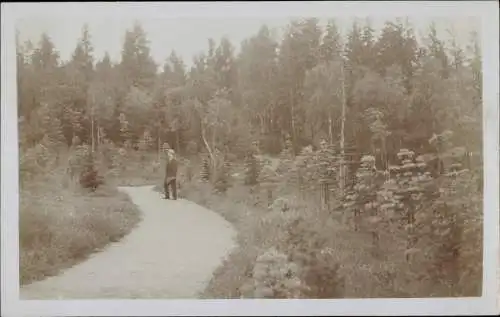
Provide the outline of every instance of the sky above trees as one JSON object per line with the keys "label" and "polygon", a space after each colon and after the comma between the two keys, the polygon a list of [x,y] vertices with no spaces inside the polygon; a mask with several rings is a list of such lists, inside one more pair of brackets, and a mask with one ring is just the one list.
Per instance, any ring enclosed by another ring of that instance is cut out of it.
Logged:
{"label": "sky above trees", "polygon": [[[102,58],[107,50],[113,61],[119,61],[126,30],[131,29],[135,21],[139,22],[144,29],[150,42],[152,58],[159,64],[163,64],[173,48],[181,56],[187,65],[191,65],[193,56],[204,50],[210,37],[217,41],[224,36],[228,38],[238,51],[243,40],[256,33],[263,24],[276,31],[278,37],[290,19],[282,17],[274,18],[198,18],[156,19],[120,17],[109,18],[86,16],[82,15],[78,17],[34,17],[18,20],[17,27],[21,41],[30,40],[36,43],[44,31],[48,34],[63,60],[68,60],[71,56],[84,24],[88,23],[96,58]],[[472,18],[433,18],[409,17],[411,24],[415,27],[417,35],[426,34],[429,24],[434,21],[440,38],[446,41],[448,29],[454,29],[458,43],[464,43],[468,41],[471,30],[479,30],[479,20]],[[337,17],[336,21],[343,34],[351,27],[353,18]],[[382,18],[370,17],[371,22],[376,32],[380,30],[387,17]],[[321,24],[326,25],[327,18],[320,18]]]}
{"label": "sky above trees", "polygon": [[[381,292],[394,292],[394,285],[405,285],[400,297],[443,282],[443,292],[450,294],[450,280],[459,295],[478,294],[481,288],[481,235],[483,60],[480,37],[473,19],[411,19],[410,25],[389,16],[366,23],[338,17],[326,23],[325,19],[270,19],[266,6],[258,19],[225,13],[228,18],[192,18],[156,18],[152,15],[145,19],[125,17],[118,9],[125,5],[120,3],[110,12],[80,13],[79,18],[64,10],[45,13],[37,12],[18,24],[16,64],[21,178],[26,180],[59,164],[59,154],[77,153],[82,146],[103,170],[125,174],[129,162],[140,161],[152,167],[145,154],[157,154],[158,163],[166,144],[185,157],[205,158],[215,190],[222,191],[230,174],[225,164],[253,166],[258,160],[248,159],[258,153],[277,157],[280,177],[259,178],[251,171],[248,183],[277,183],[297,197],[317,193],[319,183],[329,182],[337,192],[335,199],[344,199],[348,213],[367,220],[365,233],[371,233],[375,252],[388,227],[397,239],[405,238],[405,246],[393,252],[410,260],[418,248],[425,257],[402,268],[387,266],[379,277],[367,270],[378,288],[382,277],[389,286]],[[319,225],[324,232],[324,223],[315,216],[304,222],[304,228]],[[425,191],[428,201],[440,197],[435,208],[421,202]],[[285,27],[282,38],[273,35],[268,28]],[[347,260],[348,276],[354,276],[359,270]],[[474,224],[473,230],[460,231],[461,221]],[[457,168],[469,169],[461,181],[457,181]],[[432,221],[436,217],[450,219],[446,226]],[[449,277],[438,270],[453,263]],[[376,7],[394,14],[389,3]],[[457,245],[463,241],[464,251],[456,256]],[[135,4],[134,10],[157,7]],[[337,247],[318,244],[318,251]],[[453,36],[445,34],[447,29],[456,29]],[[205,10],[223,14],[208,5]],[[391,221],[381,225],[381,215]],[[439,16],[431,5],[428,13]],[[429,254],[433,262],[424,267]],[[375,17],[370,8],[362,11]],[[298,236],[316,233],[299,231]],[[380,268],[378,256],[373,268]],[[426,191],[427,184],[438,187]],[[307,181],[311,191],[303,190]],[[372,195],[380,189],[382,197]],[[484,33],[483,38],[492,39],[491,35]],[[462,273],[473,278],[461,279]]]}

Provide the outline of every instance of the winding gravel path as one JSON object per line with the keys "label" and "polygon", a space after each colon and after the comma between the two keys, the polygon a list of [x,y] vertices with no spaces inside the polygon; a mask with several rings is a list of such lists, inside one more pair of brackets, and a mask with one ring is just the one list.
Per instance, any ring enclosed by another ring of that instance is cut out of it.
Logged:
{"label": "winding gravel path", "polygon": [[118,242],[110,245],[102,251],[94,254],[87,260],[65,271],[60,275],[24,286],[20,290],[21,299],[98,299],[102,298],[131,299],[150,299],[197,298],[198,293],[202,291],[211,278],[213,272],[234,246],[235,231],[230,224],[217,214],[194,203],[182,199],[175,201],[162,199],[160,193],[153,191],[152,185],[143,187],[124,187],[120,189],[129,194],[134,203],[143,211],[143,220],[131,233]]}

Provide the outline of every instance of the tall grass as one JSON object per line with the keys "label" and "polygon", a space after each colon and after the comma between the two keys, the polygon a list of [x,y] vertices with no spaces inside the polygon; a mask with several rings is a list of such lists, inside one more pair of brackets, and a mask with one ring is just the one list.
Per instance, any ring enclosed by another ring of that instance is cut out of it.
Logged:
{"label": "tall grass", "polygon": [[96,192],[91,193],[81,188],[73,182],[68,181],[63,168],[61,167],[44,176],[40,175],[22,184],[20,192],[19,226],[20,268],[20,280],[21,286],[57,274],[62,270],[84,260],[91,254],[105,247],[108,243],[118,241],[133,229],[140,220],[140,214],[137,208],[130,200],[126,194],[120,192],[112,185],[104,185],[98,188]]}

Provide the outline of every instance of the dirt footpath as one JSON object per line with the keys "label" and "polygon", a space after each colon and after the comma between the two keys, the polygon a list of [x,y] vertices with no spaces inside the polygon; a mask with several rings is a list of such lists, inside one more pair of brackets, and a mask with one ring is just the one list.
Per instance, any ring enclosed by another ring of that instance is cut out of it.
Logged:
{"label": "dirt footpath", "polygon": [[20,299],[97,299],[101,298],[130,299],[164,299],[185,298],[196,299],[211,278],[213,272],[221,263],[235,245],[234,240],[236,234],[232,226],[219,215],[196,204],[183,199],[175,201],[162,199],[160,194],[154,191],[152,186],[144,187],[125,187],[121,188],[143,212],[143,220],[131,233],[118,242],[110,245],[102,251],[94,254],[87,260],[55,276],[22,287],[20,291]]}

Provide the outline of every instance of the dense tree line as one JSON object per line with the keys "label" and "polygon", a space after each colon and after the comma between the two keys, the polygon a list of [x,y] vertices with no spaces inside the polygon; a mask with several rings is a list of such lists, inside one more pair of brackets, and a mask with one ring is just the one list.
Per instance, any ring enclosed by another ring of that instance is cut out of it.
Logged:
{"label": "dense tree line", "polygon": [[28,148],[38,144],[46,137],[65,146],[71,146],[76,137],[96,150],[106,138],[118,145],[136,146],[146,137],[151,139],[151,151],[165,142],[184,154],[190,141],[197,151],[205,151],[213,156],[216,151],[226,152],[229,148],[243,153],[257,140],[262,151],[275,154],[281,151],[288,135],[295,154],[305,145],[319,146],[322,139],[334,145],[339,143],[343,131],[345,143],[356,147],[359,153],[376,153],[378,167],[397,162],[397,152],[404,146],[421,153],[435,152],[428,141],[433,135],[449,130],[454,132],[454,143],[465,146],[468,151],[481,151],[481,56],[477,34],[472,33],[469,47],[461,48],[453,41],[446,43],[440,40],[432,24],[424,43],[419,43],[410,25],[398,20],[386,23],[378,38],[368,22],[362,26],[356,21],[343,39],[333,19],[323,30],[316,18],[291,21],[279,42],[268,27],[262,26],[258,33],[243,42],[239,54],[235,54],[233,44],[225,37],[218,42],[209,38],[207,51],[194,57],[192,69],[186,69],[182,58],[173,51],[166,59],[161,72],[151,56],[147,35],[138,23],[125,33],[121,62],[112,62],[107,54],[99,61],[93,56],[92,39],[86,26],[69,61],[61,61],[56,48],[48,35],[44,34],[37,45],[27,42],[18,44],[19,115],[22,125],[21,144]]}
{"label": "dense tree line", "polygon": [[[239,53],[227,38],[208,40],[208,48],[194,58],[189,70],[174,49],[160,68],[152,58],[146,33],[138,23],[126,32],[120,62],[112,61],[107,53],[100,61],[94,58],[91,35],[85,25],[70,61],[62,61],[48,35],[43,34],[38,44],[17,43],[18,97],[21,157],[21,173],[27,173],[29,165],[43,166],[48,159],[57,161],[61,152],[77,153],[70,161],[70,175],[77,173],[71,169],[85,153],[100,153],[108,167],[123,172],[119,163],[136,157],[129,153],[160,153],[165,143],[185,156],[203,154],[200,179],[211,182],[218,193],[225,193],[231,185],[231,163],[247,165],[243,181],[257,196],[259,186],[265,190],[270,204],[282,193],[293,193],[306,203],[310,193],[321,193],[321,203],[328,206],[328,220],[332,211],[344,210],[355,231],[366,235],[373,243],[373,259],[389,255],[404,254],[404,269],[384,270],[382,279],[417,282],[430,277],[419,294],[428,294],[429,285],[444,287],[434,293],[454,296],[476,294],[481,289],[482,167],[481,161],[482,143],[482,83],[480,42],[477,33],[471,32],[468,46],[460,47],[452,33],[448,42],[440,39],[434,26],[430,24],[427,36],[418,41],[411,24],[401,20],[387,21],[378,36],[368,21],[354,23],[343,37],[333,19],[323,28],[317,18],[291,20],[280,40],[264,25],[255,35],[243,41]],[[283,254],[293,258],[288,248],[306,233],[331,235],[313,216],[305,215],[301,226],[282,231],[293,241],[268,252],[283,267]],[[322,287],[323,265],[334,275],[338,274],[329,261],[317,258],[309,267],[319,267],[317,276],[313,269],[300,280]],[[265,165],[258,154],[279,155],[277,169]],[[396,295],[406,294],[413,286],[399,290],[391,286]],[[96,174],[91,164],[82,164],[89,169],[85,176]],[[399,246],[397,253],[386,246]],[[316,247],[306,246],[304,250],[314,251]],[[282,209],[290,209],[290,204],[285,202]],[[314,296],[327,290],[315,290]],[[328,198],[334,196],[334,207]],[[258,262],[266,262],[264,254]]]}

